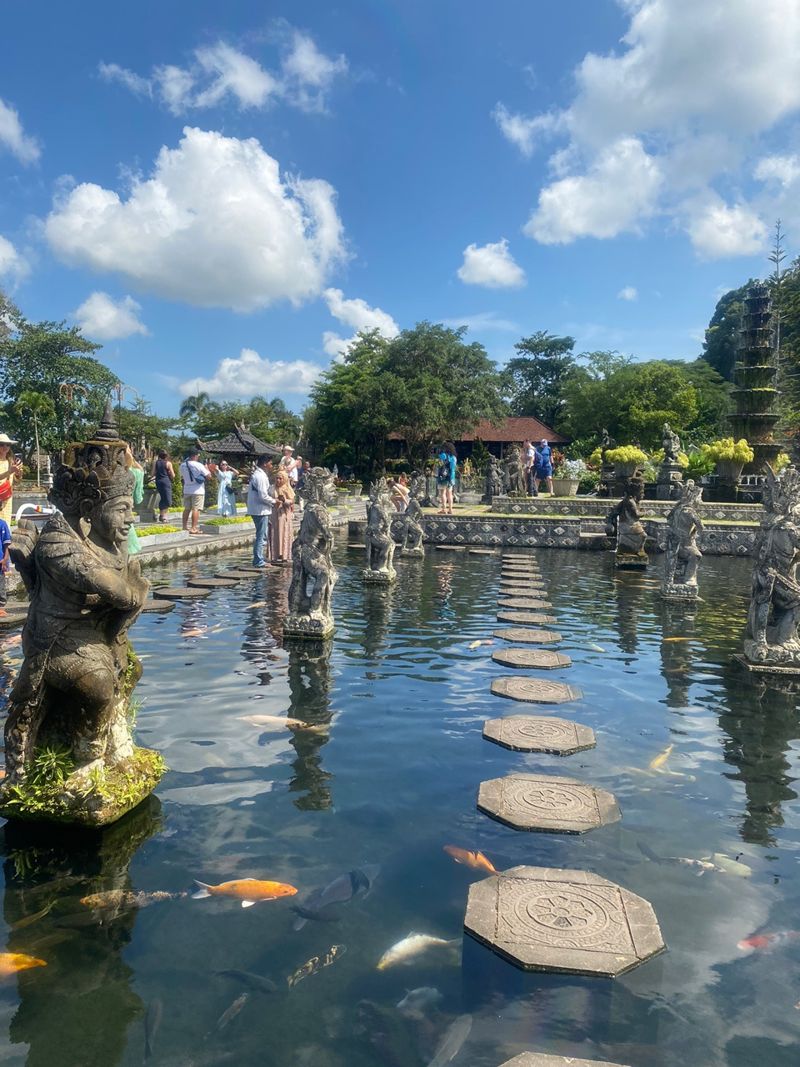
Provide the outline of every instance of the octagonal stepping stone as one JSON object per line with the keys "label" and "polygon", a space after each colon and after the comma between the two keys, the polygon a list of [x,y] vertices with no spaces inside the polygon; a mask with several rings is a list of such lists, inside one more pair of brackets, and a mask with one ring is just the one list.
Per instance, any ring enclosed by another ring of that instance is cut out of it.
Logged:
{"label": "octagonal stepping stone", "polygon": [[248,576],[237,571],[228,570],[230,571],[226,571],[216,572],[214,577],[228,579],[237,583],[245,581]]}
{"label": "octagonal stepping stone", "polygon": [[517,773],[484,782],[479,787],[477,807],[487,815],[515,829],[537,832],[581,834],[619,820],[621,816],[615,797],[607,791],[566,777]]}
{"label": "octagonal stepping stone", "polygon": [[516,560],[535,561],[536,557],[532,553],[518,552],[507,552],[509,551],[503,553],[503,560]]}
{"label": "octagonal stepping stone", "polygon": [[558,621],[555,616],[545,614],[511,610],[501,610],[497,612],[496,617],[498,621],[525,623],[540,625],[549,625],[554,624]]}
{"label": "octagonal stepping stone", "polygon": [[537,649],[496,649],[492,654],[492,660],[502,665],[517,668],[528,668],[551,669],[570,667],[572,663],[571,658],[565,654],[551,650]]}
{"label": "octagonal stepping stone", "polygon": [[27,618],[28,611],[27,606],[22,610],[12,607],[5,608],[7,614],[0,617],[0,628],[7,629],[13,629],[23,626]]}
{"label": "octagonal stepping stone", "polygon": [[499,593],[507,595],[522,595],[529,594],[538,595],[546,592],[546,585],[543,581],[537,580],[523,580],[517,579],[512,581],[506,580],[501,580],[499,587]]}
{"label": "octagonal stepping stone", "polygon": [[440,551],[464,551],[466,546],[459,545],[441,544],[436,544],[435,548]]}
{"label": "octagonal stepping stone", "polygon": [[582,695],[582,691],[565,683],[539,678],[517,677],[501,677],[493,680],[491,684],[491,692],[496,695],[523,702],[534,703],[553,703],[558,704],[580,699]]}
{"label": "octagonal stepping stone", "polygon": [[250,577],[259,577],[265,575],[267,569],[259,567],[252,567],[243,566],[234,568],[227,572],[222,572],[217,576],[224,577],[235,577],[239,576],[243,579]]}
{"label": "octagonal stepping stone", "polygon": [[548,601],[536,598],[505,596],[501,594],[498,598],[498,603],[501,608],[509,608],[542,609],[552,608],[552,603]]}
{"label": "octagonal stepping stone", "polygon": [[206,589],[211,590],[219,588],[227,588],[236,586],[238,583],[236,579],[225,577],[201,577],[203,578],[189,579],[186,584],[192,588]]}
{"label": "octagonal stepping stone", "polygon": [[146,601],[142,609],[142,613],[166,613],[175,609],[175,601],[163,599],[153,598]]}
{"label": "octagonal stepping stone", "polygon": [[466,932],[524,970],[613,977],[624,974],[663,951],[666,947],[652,906],[647,901],[626,889],[593,873],[579,870],[519,866],[473,883],[469,890],[464,926]]}
{"label": "octagonal stepping stone", "polygon": [[502,563],[502,571],[505,573],[521,573],[525,574],[536,573],[541,573],[539,566],[533,563],[527,564],[514,564]]}
{"label": "octagonal stepping stone", "polygon": [[508,641],[533,644],[546,644],[557,643],[562,640],[562,635],[554,631],[521,627],[509,627],[495,630],[492,635],[496,638]]}
{"label": "octagonal stepping stone", "polygon": [[496,555],[496,550],[489,548],[478,548],[471,548],[468,550],[470,554],[487,555]]}
{"label": "octagonal stepping stone", "polygon": [[483,737],[513,751],[538,752],[562,756],[569,755],[596,747],[595,733],[591,728],[572,721],[553,717],[529,716],[521,715],[487,720],[483,728]]}
{"label": "octagonal stepping stone", "polygon": [[186,599],[198,599],[210,596],[211,590],[205,589],[191,588],[187,586],[176,586],[174,587],[158,587],[153,590],[154,598],[159,599],[175,600]]}
{"label": "octagonal stepping stone", "polygon": [[506,1062],[499,1067],[625,1067],[625,1065],[605,1061],[589,1060],[563,1056],[529,1052],[519,1054]]}

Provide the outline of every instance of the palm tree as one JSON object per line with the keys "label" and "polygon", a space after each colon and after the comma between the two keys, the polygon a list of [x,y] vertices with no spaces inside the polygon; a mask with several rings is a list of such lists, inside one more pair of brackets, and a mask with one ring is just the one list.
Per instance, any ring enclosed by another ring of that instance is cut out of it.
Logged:
{"label": "palm tree", "polygon": [[180,418],[188,422],[193,420],[196,421],[202,413],[204,408],[209,404],[210,398],[206,392],[200,392],[192,396],[187,396],[181,404],[179,411]]}
{"label": "palm tree", "polygon": [[40,487],[41,481],[40,471],[41,463],[39,436],[39,419],[53,419],[56,413],[54,403],[49,396],[30,390],[26,390],[21,393],[14,408],[18,414],[31,416],[33,421],[37,464],[37,488]]}

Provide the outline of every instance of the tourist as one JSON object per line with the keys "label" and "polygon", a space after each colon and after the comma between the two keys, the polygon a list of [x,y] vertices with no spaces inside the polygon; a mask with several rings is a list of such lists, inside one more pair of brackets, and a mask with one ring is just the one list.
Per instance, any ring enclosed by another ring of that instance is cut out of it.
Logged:
{"label": "tourist", "polygon": [[439,454],[439,466],[437,472],[437,486],[439,493],[440,506],[439,514],[453,514],[453,493],[456,481],[457,463],[455,445],[451,442],[446,442]]}
{"label": "tourist", "polygon": [[549,494],[554,495],[552,477],[553,471],[551,450],[546,439],[542,439],[539,446],[535,451],[534,478],[534,485],[536,493],[538,494],[539,483],[543,480],[546,480]]}
{"label": "tourist", "polygon": [[270,524],[269,532],[272,563],[278,565],[289,562],[291,558],[293,535],[293,518],[295,494],[286,470],[281,470],[276,474],[274,494],[276,501]]}
{"label": "tourist", "polygon": [[238,470],[232,467],[223,458],[216,469],[216,476],[219,484],[217,504],[218,515],[222,517],[236,516],[236,495],[232,483],[233,477],[239,474]]}
{"label": "tourist", "polygon": [[14,482],[22,478],[23,469],[19,457],[12,456],[11,446],[17,443],[4,433],[0,435],[0,518],[10,525],[13,511],[13,490]]}
{"label": "tourist", "polygon": [[407,474],[401,473],[391,486],[391,497],[397,512],[404,513],[407,509],[410,497],[409,479]]}
{"label": "tourist", "polygon": [[189,452],[179,468],[183,485],[183,529],[191,534],[201,534],[198,525],[200,511],[204,508],[206,482],[211,476],[211,472],[206,465],[199,461],[199,449],[194,448]]}
{"label": "tourist", "polygon": [[172,497],[173,483],[175,475],[173,465],[167,452],[162,449],[158,453],[153,465],[151,472],[159,497],[159,522],[164,523],[168,522],[168,510],[172,505]]}
{"label": "tourist", "polygon": [[524,470],[526,491],[528,495],[533,496],[538,495],[538,490],[534,480],[536,452],[535,448],[530,440],[526,439],[523,443]]}
{"label": "tourist", "polygon": [[276,502],[275,497],[272,495],[268,472],[271,468],[271,462],[267,456],[260,456],[249,480],[247,498],[247,514],[252,518],[255,529],[255,538],[253,548],[253,567],[266,567],[265,550],[269,553],[268,526],[273,507]]}
{"label": "tourist", "polygon": [[279,469],[286,471],[290,478],[293,472],[297,477],[297,461],[292,454],[294,450],[292,446],[287,444],[283,446],[281,458],[279,464]]}
{"label": "tourist", "polygon": [[7,601],[6,574],[10,571],[10,564],[9,549],[12,539],[9,525],[4,519],[0,519],[0,617],[6,617],[8,613],[5,609]]}
{"label": "tourist", "polygon": [[[144,470],[142,466],[135,458],[130,445],[126,444],[125,464],[133,478],[132,498],[134,506],[138,506],[142,503],[144,495]],[[128,533],[127,547],[129,555],[134,555],[140,551],[139,539],[135,524],[131,523]]]}

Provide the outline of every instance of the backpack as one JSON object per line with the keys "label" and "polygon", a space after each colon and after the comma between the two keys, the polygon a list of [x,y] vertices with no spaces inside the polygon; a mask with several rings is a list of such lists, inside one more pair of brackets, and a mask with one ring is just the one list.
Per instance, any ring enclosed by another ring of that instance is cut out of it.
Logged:
{"label": "backpack", "polygon": [[450,479],[450,464],[448,460],[439,464],[437,475],[437,480],[441,483],[448,482]]}

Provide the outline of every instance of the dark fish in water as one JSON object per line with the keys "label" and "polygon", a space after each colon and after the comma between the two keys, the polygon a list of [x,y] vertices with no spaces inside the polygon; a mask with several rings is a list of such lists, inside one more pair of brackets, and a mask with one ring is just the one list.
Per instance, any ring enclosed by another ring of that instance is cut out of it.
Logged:
{"label": "dark fish in water", "polygon": [[[297,914],[301,919],[322,922],[338,922],[341,918],[341,912],[337,905],[333,904],[317,909],[306,907],[302,905],[292,905],[291,910]],[[301,928],[295,925],[295,929]]]}
{"label": "dark fish in water", "polygon": [[88,908],[121,908],[125,909],[142,908],[154,903],[166,901],[188,896],[187,892],[180,892],[176,893],[160,891],[153,892],[117,890],[112,890],[88,895],[81,898],[80,903]]}
{"label": "dark fish in water", "polygon": [[293,924],[294,931],[302,929],[308,920],[325,921],[335,921],[335,909],[330,906],[346,903],[360,895],[367,895],[380,872],[380,866],[369,864],[351,871],[338,877],[324,887],[315,890],[298,906],[293,909],[298,915]]}
{"label": "dark fish in water", "polygon": [[216,1024],[215,1031],[219,1032],[225,1028],[242,1010],[248,1001],[250,994],[245,992],[235,999],[232,1003],[220,1017]]}
{"label": "dark fish in water", "polygon": [[40,910],[30,915],[23,917],[12,924],[10,930],[20,930],[29,927],[48,914],[56,903],[55,898]]}
{"label": "dark fish in water", "polygon": [[455,1019],[453,1023],[449,1026],[436,1050],[433,1059],[429,1062],[428,1067],[443,1067],[454,1059],[465,1043],[471,1031],[473,1019],[471,1015],[465,1014]]}
{"label": "dark fish in water", "polygon": [[291,988],[305,978],[318,972],[331,964],[346,951],[346,946],[338,945],[333,945],[324,955],[313,957],[300,967],[291,975],[287,979],[287,985]]}
{"label": "dark fish in water", "polygon": [[268,978],[254,973],[236,969],[225,969],[214,973],[221,977],[225,977],[241,983],[254,991],[262,993],[272,993],[277,991],[277,984]]}
{"label": "dark fish in water", "polygon": [[155,1043],[155,1038],[161,1022],[163,1011],[163,1006],[160,999],[156,998],[149,1003],[145,1018],[145,1038],[144,1061],[145,1063],[149,1061],[153,1054]]}

